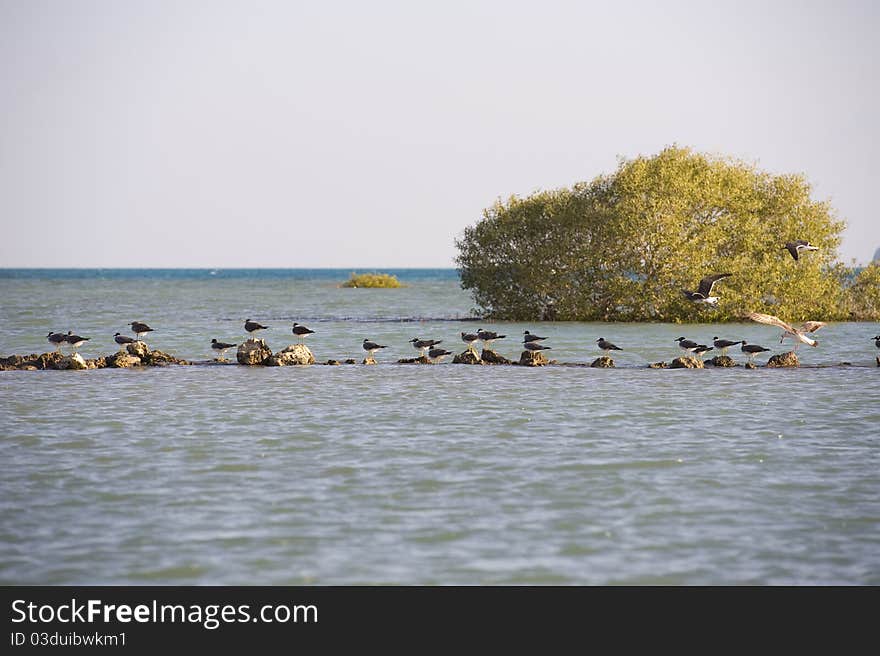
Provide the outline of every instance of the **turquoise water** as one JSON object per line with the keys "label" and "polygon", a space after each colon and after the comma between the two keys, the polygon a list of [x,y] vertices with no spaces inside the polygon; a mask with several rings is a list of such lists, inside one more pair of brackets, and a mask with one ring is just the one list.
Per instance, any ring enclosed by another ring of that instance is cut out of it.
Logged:
{"label": "turquoise water", "polygon": [[92,338],[80,351],[87,358],[114,352],[113,334],[135,319],[151,324],[150,345],[192,360],[208,359],[210,338],[238,342],[245,317],[272,326],[262,335],[275,350],[293,342],[289,324],[297,320],[317,331],[306,340],[318,360],[364,357],[359,345],[365,337],[387,344],[376,367],[184,367],[74,372],[0,372],[0,584],[468,584],[875,585],[880,583],[880,369],[874,365],[877,324],[832,323],[817,333],[819,348],[798,351],[806,365],[851,365],[779,370],[648,370],[644,364],[677,356],[674,337],[747,339],[781,352],[778,330],[757,324],[693,324],[494,323],[490,327],[509,336],[496,344],[498,352],[516,358],[521,349],[514,338],[527,329],[549,337],[550,355],[565,363],[590,363],[599,353],[594,340],[601,335],[623,347],[613,371],[571,366],[540,368],[396,365],[395,360],[416,354],[407,341],[413,337],[442,339],[449,350],[463,351],[458,332],[483,326],[469,319],[471,303],[452,270],[389,270],[410,286],[395,290],[339,289],[351,271],[0,271],[0,355],[46,351],[48,330],[71,330]]}

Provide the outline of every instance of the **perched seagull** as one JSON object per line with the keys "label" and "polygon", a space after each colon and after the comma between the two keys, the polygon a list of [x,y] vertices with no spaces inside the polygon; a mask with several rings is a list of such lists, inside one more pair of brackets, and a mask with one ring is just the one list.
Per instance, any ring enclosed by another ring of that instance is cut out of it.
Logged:
{"label": "perched seagull", "polygon": [[387,346],[378,344],[369,340],[370,339],[364,339],[362,346],[365,351],[367,351],[370,357],[373,357],[376,350],[387,348]]}
{"label": "perched seagull", "polygon": [[722,355],[726,355],[727,349],[738,344],[742,344],[742,340],[736,341],[721,339],[717,336],[713,337],[713,347],[720,349],[720,352]]}
{"label": "perched seagull", "polygon": [[136,335],[139,341],[141,335],[153,331],[146,323],[135,321],[130,324],[131,329]]}
{"label": "perched seagull", "polygon": [[880,348],[880,335],[871,338],[875,340],[875,346],[878,348]]}
{"label": "perched seagull", "polygon": [[61,351],[61,347],[66,341],[66,336],[62,333],[49,332],[47,336],[47,341],[51,344],[56,345],[56,350]]}
{"label": "perched seagull", "polygon": [[601,337],[596,340],[599,348],[604,351],[623,350],[619,347]]}
{"label": "perched seagull", "polygon": [[701,279],[697,292],[682,290],[685,297],[692,302],[706,304],[715,307],[718,303],[718,297],[711,296],[712,289],[715,283],[719,280],[732,276],[730,273],[724,273],[709,275]]}
{"label": "perched seagull", "polygon": [[806,322],[799,328],[793,327],[778,318],[774,316],[755,312],[751,312],[746,317],[756,322],[777,326],[783,330],[780,343],[787,337],[795,340],[795,351],[801,342],[815,348],[819,342],[807,336],[808,333],[814,332],[826,324],[825,322],[811,321]]}
{"label": "perched seagull", "polygon": [[260,330],[268,329],[268,327],[261,324],[257,322],[251,321],[250,319],[246,319],[244,326],[245,330],[249,333],[253,333]]}
{"label": "perched seagull", "polygon": [[445,357],[452,354],[450,351],[440,348],[431,348],[428,352],[428,358],[433,362],[440,362]]}
{"label": "perched seagull", "polygon": [[435,340],[431,339],[427,340],[422,340],[418,338],[414,338],[408,341],[412,343],[414,348],[418,350],[420,354],[424,355],[425,350],[433,347],[438,344],[442,343],[442,340]]}
{"label": "perched seagull", "polygon": [[527,330],[523,332],[524,336],[523,342],[525,343],[541,341],[547,339],[546,337],[541,337],[531,333]]}
{"label": "perched seagull", "polygon": [[506,337],[506,335],[499,335],[495,332],[491,331],[485,331],[480,328],[477,332],[478,339],[482,341],[485,349],[490,349],[493,341],[497,339],[501,339]]}
{"label": "perched seagull", "polygon": [[696,349],[692,352],[697,356],[702,357],[705,353],[709,351],[714,350],[714,347],[710,347],[706,345],[698,345]]}
{"label": "perched seagull", "polygon": [[683,350],[691,353],[695,351],[700,345],[693,341],[687,339],[683,337],[680,337],[673,341],[678,342],[679,347]]}
{"label": "perched seagull", "polygon": [[795,240],[797,241],[788,242],[780,248],[787,249],[795,261],[799,261],[799,256],[802,251],[815,251],[820,249],[816,246],[811,245],[808,241],[802,240]]}
{"label": "perched seagull", "polygon": [[471,333],[461,332],[461,339],[468,345],[468,350],[475,350],[474,343],[480,339],[479,335]]}
{"label": "perched seagull", "polygon": [[237,344],[229,343],[218,342],[215,338],[212,338],[211,343],[211,348],[216,351],[217,351],[219,355],[218,359],[222,359],[228,349],[237,346]]}
{"label": "perched seagull", "polygon": [[133,338],[123,335],[117,331],[114,335],[114,341],[121,346],[126,344],[135,343],[137,340]]}
{"label": "perched seagull", "polygon": [[525,348],[526,349],[533,352],[538,352],[544,350],[551,350],[551,347],[540,344],[538,341],[527,341],[523,343]]}
{"label": "perched seagull", "polygon": [[762,352],[770,351],[770,349],[758,345],[752,344],[748,344],[744,339],[742,342],[741,351],[748,354],[749,362],[751,362],[756,354]]}
{"label": "perched seagull", "polygon": [[78,348],[91,338],[85,338],[78,335],[74,335],[72,331],[68,331],[68,333],[65,337],[65,341],[73,347],[74,354]]}
{"label": "perched seagull", "polygon": [[292,333],[300,338],[300,342],[303,343],[304,337],[315,332],[303,325],[296,322],[294,322],[292,328]]}

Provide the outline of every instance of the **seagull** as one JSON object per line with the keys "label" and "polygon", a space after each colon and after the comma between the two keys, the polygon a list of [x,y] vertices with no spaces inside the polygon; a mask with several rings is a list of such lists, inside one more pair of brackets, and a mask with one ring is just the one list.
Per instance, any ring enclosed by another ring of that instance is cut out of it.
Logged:
{"label": "seagull", "polygon": [[304,337],[315,332],[303,325],[296,322],[294,322],[292,328],[292,333],[300,338],[300,342],[303,343]]}
{"label": "seagull", "polygon": [[148,325],[142,322],[135,321],[130,324],[131,329],[136,335],[139,341],[142,334],[154,331]]}
{"label": "seagull", "polygon": [[408,341],[413,344],[413,347],[419,351],[423,356],[425,350],[433,347],[438,344],[442,343],[442,340],[435,340],[431,339],[427,340],[422,340],[418,338],[414,338]]}
{"label": "seagull", "polygon": [[468,344],[468,350],[475,350],[474,343],[480,339],[479,335],[465,332],[461,332],[461,340]]}
{"label": "seagull", "polygon": [[718,303],[718,297],[711,296],[711,292],[714,285],[717,281],[733,275],[729,273],[709,275],[701,279],[697,292],[681,290],[687,299],[693,302],[706,304],[715,307]]}
{"label": "seagull", "polygon": [[497,339],[501,339],[506,337],[506,335],[499,335],[495,332],[491,331],[485,331],[480,328],[477,332],[478,338],[482,341],[485,349],[490,349],[493,341]]}
{"label": "seagull", "polygon": [[373,357],[376,350],[387,348],[387,346],[378,344],[369,340],[370,339],[364,339],[362,347],[366,351],[367,351],[370,357]]}
{"label": "seagull", "polygon": [[687,352],[694,352],[700,345],[693,341],[687,339],[683,337],[680,337],[675,340],[678,344],[680,348]]}
{"label": "seagull", "polygon": [[706,345],[698,345],[696,349],[693,350],[693,353],[697,356],[702,357],[705,353],[709,351],[714,350],[714,347],[710,347]]}
{"label": "seagull", "polygon": [[802,240],[796,240],[791,242],[788,242],[780,248],[787,249],[795,261],[798,261],[801,251],[815,251],[820,249],[816,246],[811,245],[808,241]]}
{"label": "seagull", "polygon": [[546,337],[541,337],[531,333],[527,330],[523,332],[524,336],[523,342],[525,343],[541,341],[547,339]]}
{"label": "seagull", "polygon": [[540,344],[538,341],[533,340],[524,342],[524,347],[528,350],[534,352],[538,352],[544,350],[551,350],[551,347]]}
{"label": "seagull", "polygon": [[211,348],[219,353],[218,359],[224,359],[223,357],[228,349],[237,346],[237,344],[229,343],[218,342],[215,338],[212,338],[211,343]]}
{"label": "seagull", "polygon": [[807,336],[807,333],[814,332],[826,324],[825,322],[813,321],[807,321],[799,328],[793,327],[778,318],[774,316],[755,312],[751,312],[746,317],[756,322],[777,326],[783,330],[780,343],[786,338],[789,337],[795,341],[795,351],[801,342],[815,348],[819,342]]}
{"label": "seagull", "polygon": [[121,346],[126,344],[135,343],[137,340],[133,338],[129,337],[118,332],[114,333],[114,341]]}
{"label": "seagull", "polygon": [[619,347],[601,337],[596,340],[599,348],[604,351],[623,350]]}
{"label": "seagull", "polygon": [[742,340],[736,341],[721,339],[717,336],[713,337],[713,347],[720,349],[720,353],[723,355],[726,355],[727,349],[738,344],[742,344]]}
{"label": "seagull", "polygon": [[260,330],[268,329],[268,327],[261,324],[257,322],[251,321],[250,319],[246,319],[244,326],[245,330],[249,333],[253,333]]}
{"label": "seagull", "polygon": [[756,354],[761,352],[770,351],[770,349],[757,345],[753,344],[749,344],[743,339],[741,348],[742,352],[748,354],[749,362],[752,362],[753,358]]}
{"label": "seagull", "polygon": [[449,351],[441,348],[431,348],[428,352],[429,359],[433,362],[440,362],[444,357],[453,354]]}
{"label": "seagull", "polygon": [[875,346],[878,348],[880,348],[880,335],[871,338],[875,340]]}
{"label": "seagull", "polygon": [[68,331],[68,333],[65,337],[65,341],[73,347],[74,353],[76,353],[77,348],[81,346],[91,338],[85,338],[78,335],[74,335],[72,331]]}
{"label": "seagull", "polygon": [[61,351],[61,347],[66,341],[66,336],[62,333],[49,332],[47,336],[47,341],[52,344],[56,346],[56,350]]}

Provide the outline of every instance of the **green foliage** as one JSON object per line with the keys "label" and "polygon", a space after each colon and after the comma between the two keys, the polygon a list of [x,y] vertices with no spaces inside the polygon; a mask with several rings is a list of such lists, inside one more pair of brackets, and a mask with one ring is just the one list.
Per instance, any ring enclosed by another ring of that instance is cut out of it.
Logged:
{"label": "green foliage", "polygon": [[855,276],[853,281],[846,289],[846,298],[851,319],[858,321],[880,321],[880,262],[874,261]]}
{"label": "green foliage", "polygon": [[[483,220],[467,228],[459,240],[457,261],[464,289],[471,289],[480,314],[501,319],[522,320],[721,321],[740,320],[749,310],[770,313],[792,322],[812,319],[829,320],[846,318],[848,301],[844,281],[848,272],[837,260],[836,253],[845,224],[836,218],[830,205],[810,199],[811,188],[802,175],[771,175],[743,162],[695,153],[686,148],[669,147],[655,156],[621,161],[615,173],[566,189],[539,192],[526,198],[513,197],[484,210]],[[682,289],[695,290],[704,275],[725,272],[734,275],[717,283],[713,294],[721,298],[717,310],[685,300]],[[785,242],[804,238],[820,248],[795,261],[783,247]]]}
{"label": "green foliage", "polygon": [[348,280],[344,282],[339,286],[350,288],[397,288],[405,286],[393,275],[380,273],[371,273],[357,274],[353,272]]}

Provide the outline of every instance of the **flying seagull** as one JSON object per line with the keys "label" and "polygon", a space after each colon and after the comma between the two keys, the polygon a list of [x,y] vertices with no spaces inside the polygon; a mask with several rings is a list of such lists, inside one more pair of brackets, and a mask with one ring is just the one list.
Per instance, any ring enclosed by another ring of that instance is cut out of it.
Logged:
{"label": "flying seagull", "polygon": [[682,290],[683,294],[689,301],[706,304],[715,307],[718,303],[718,297],[711,296],[712,289],[715,283],[719,280],[732,276],[730,273],[708,275],[702,278],[696,292],[686,290]]}
{"label": "flying seagull", "polygon": [[758,345],[752,344],[748,344],[744,339],[742,342],[741,351],[747,354],[750,363],[756,354],[763,352],[770,351],[770,349]]}
{"label": "flying seagull", "polygon": [[497,339],[501,339],[506,337],[506,335],[499,335],[495,332],[491,331],[485,331],[480,328],[477,332],[478,339],[482,340],[485,348],[490,349],[493,341]]}
{"label": "flying seagull", "polygon": [[364,350],[368,352],[369,356],[372,358],[376,350],[387,348],[387,346],[378,344],[369,340],[370,339],[364,339],[362,346]]}
{"label": "flying seagull", "polygon": [[742,340],[736,341],[721,339],[716,336],[712,338],[714,347],[719,349],[722,355],[726,355],[727,349],[738,344],[742,344]]}
{"label": "flying seagull", "polygon": [[801,342],[815,348],[818,344],[818,341],[807,336],[810,333],[814,332],[826,324],[825,322],[811,321],[806,321],[799,329],[791,326],[778,318],[774,316],[755,312],[751,312],[746,316],[751,320],[761,323],[777,326],[783,330],[780,343],[787,337],[795,340],[795,351]]}
{"label": "flying seagull", "polygon": [[541,341],[547,339],[546,337],[541,337],[531,333],[527,330],[523,332],[524,336],[523,342],[525,343]]}
{"label": "flying seagull", "polygon": [[619,347],[601,337],[596,340],[599,348],[604,351],[623,350]]}
{"label": "flying seagull", "polygon": [[442,343],[443,340],[436,340],[430,339],[426,340],[422,340],[418,338],[414,338],[408,341],[413,344],[413,347],[419,351],[423,356],[425,350],[433,347],[438,344]]}
{"label": "flying seagull", "polygon": [[292,333],[300,338],[300,342],[303,343],[304,337],[315,332],[303,325],[296,322],[294,322],[292,328]]}
{"label": "flying seagull", "polygon": [[679,347],[683,350],[687,352],[694,352],[700,345],[693,341],[687,339],[683,337],[680,337],[673,341],[678,342]]}
{"label": "flying seagull", "polygon": [[799,261],[799,256],[802,251],[815,251],[820,249],[816,246],[811,245],[808,241],[802,240],[797,240],[788,242],[780,248],[787,249],[795,261]]}
{"label": "flying seagull", "polygon": [[268,329],[268,327],[261,324],[257,322],[251,321],[250,319],[246,319],[244,326],[245,330],[249,333],[253,333],[260,330]]}
{"label": "flying seagull", "polygon": [[65,341],[73,347],[74,353],[76,353],[77,348],[81,346],[90,339],[73,334],[72,331],[68,331],[68,333],[65,337]]}
{"label": "flying seagull", "polygon": [[136,321],[130,323],[131,330],[135,333],[139,341],[141,335],[153,331],[146,323]]}
{"label": "flying seagull", "polygon": [[121,346],[127,344],[134,343],[138,340],[122,334],[118,332],[114,333],[114,341]]}
{"label": "flying seagull", "polygon": [[474,343],[480,339],[478,334],[471,333],[461,332],[461,339],[468,345],[468,350],[475,350]]}
{"label": "flying seagull", "polygon": [[56,345],[56,350],[61,351],[61,347],[66,341],[66,336],[62,333],[49,332],[47,336],[47,341],[51,344]]}
{"label": "flying seagull", "polygon": [[223,358],[223,357],[228,349],[237,346],[237,344],[220,342],[217,341],[216,338],[212,338],[211,343],[211,348],[219,353],[219,358]]}
{"label": "flying seagull", "polygon": [[451,352],[442,348],[431,348],[428,352],[428,358],[433,362],[440,362],[445,357],[452,354]]}

